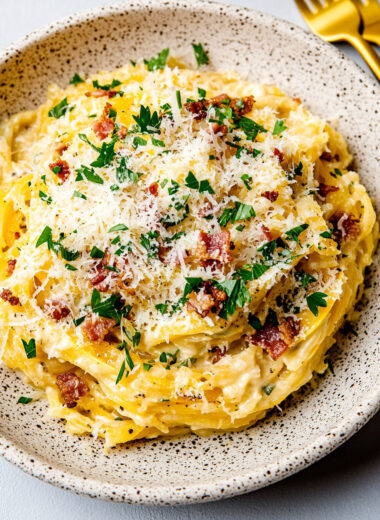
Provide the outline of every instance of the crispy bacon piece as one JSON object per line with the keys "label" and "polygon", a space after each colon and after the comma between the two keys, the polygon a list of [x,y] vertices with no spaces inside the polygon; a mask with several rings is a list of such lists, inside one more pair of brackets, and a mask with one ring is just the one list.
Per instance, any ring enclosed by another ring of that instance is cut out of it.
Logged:
{"label": "crispy bacon piece", "polygon": [[276,201],[279,195],[278,191],[266,191],[262,193],[261,196],[266,198],[271,202],[272,202]]}
{"label": "crispy bacon piece", "polygon": [[151,194],[156,197],[158,196],[158,189],[159,185],[156,181],[148,186],[147,191]]}
{"label": "crispy bacon piece", "polygon": [[226,135],[228,132],[228,128],[226,125],[213,122],[215,123],[211,123],[211,130],[213,134],[215,134]]}
{"label": "crispy bacon piece", "polygon": [[323,197],[325,198],[326,197],[328,193],[333,192],[339,191],[339,187],[334,186],[322,183],[320,183],[318,189],[319,194]]}
{"label": "crispy bacon piece", "polygon": [[271,325],[267,325],[253,335],[248,337],[248,341],[253,344],[259,345],[267,351],[275,361],[289,348],[289,347],[295,336],[297,336],[300,330],[300,322],[288,316],[279,326]]}
{"label": "crispy bacon piece", "polygon": [[65,143],[67,144],[63,144],[58,147],[56,151],[57,151],[58,155],[60,155],[60,157],[63,153],[65,151],[69,148],[69,144]]}
{"label": "crispy bacon piece", "polygon": [[273,150],[274,155],[278,157],[280,164],[284,159],[284,155],[278,148],[274,148],[274,152]]}
{"label": "crispy bacon piece", "polygon": [[220,304],[226,300],[227,296],[225,292],[218,289],[212,285],[210,281],[206,280],[201,284],[199,293],[194,291],[190,293],[189,298],[187,302],[187,308],[188,310],[197,312],[201,317],[205,317],[209,312],[211,310],[218,311]]}
{"label": "crispy bacon piece", "polygon": [[201,260],[201,266],[206,269],[206,268],[211,267],[211,271],[213,272],[220,271],[223,269],[223,263],[218,260],[211,259],[207,259],[205,260]]}
{"label": "crispy bacon piece", "polygon": [[118,92],[113,90],[108,90],[108,91],[100,89],[92,91],[88,92],[87,91],[85,95],[88,97],[93,97],[97,98],[102,97],[106,97],[111,98],[115,96]]}
{"label": "crispy bacon piece", "polygon": [[301,98],[297,97],[294,97],[293,100],[299,104],[302,104],[302,102]]}
{"label": "crispy bacon piece", "polygon": [[100,140],[104,140],[114,129],[114,121],[108,117],[109,112],[113,105],[107,102],[104,108],[101,116],[98,121],[95,122],[94,127],[94,132]]}
{"label": "crispy bacon piece", "polygon": [[77,405],[77,401],[86,394],[89,390],[87,383],[81,378],[75,374],[70,372],[67,372],[57,375],[56,380],[57,385],[63,399],[68,409],[69,408],[73,408]]}
{"label": "crispy bacon piece", "polygon": [[353,239],[360,235],[361,228],[360,227],[359,220],[355,218],[352,214],[348,214],[342,211],[340,211],[331,216],[329,220],[332,224],[334,229],[333,236],[336,241],[340,243],[344,239]]}
{"label": "crispy bacon piece", "polygon": [[121,140],[125,138],[128,132],[127,127],[123,126],[118,130],[116,134]]}
{"label": "crispy bacon piece", "polygon": [[67,303],[61,300],[51,299],[46,299],[44,306],[44,311],[48,316],[57,321],[59,321],[66,317],[70,314],[70,310],[67,305]]}
{"label": "crispy bacon piece", "polygon": [[261,230],[263,234],[266,239],[266,240],[270,241],[272,240],[272,236],[271,232],[267,226],[263,225],[261,226]]}
{"label": "crispy bacon piece", "polygon": [[181,254],[184,261],[188,258],[189,254],[187,250],[182,250],[180,254],[178,251],[172,254],[173,248],[165,245],[160,238],[159,240],[159,244],[158,257],[160,261],[166,265],[174,264],[175,265],[181,265],[181,261],[179,255]]}
{"label": "crispy bacon piece", "polygon": [[2,289],[0,293],[0,298],[9,303],[10,305],[15,306],[20,305],[20,301],[18,297],[13,295],[12,291],[8,289]]}
{"label": "crispy bacon piece", "polygon": [[214,355],[212,358],[212,363],[215,364],[219,362],[221,358],[225,356],[227,352],[227,347],[225,346],[221,346],[223,347],[216,346],[218,347],[213,347],[210,352],[214,353]]}
{"label": "crispy bacon piece", "polygon": [[17,261],[17,259],[13,259],[15,258],[8,260],[7,263],[6,272],[7,276],[11,276],[13,273],[15,269]]}
{"label": "crispy bacon piece", "polygon": [[84,331],[88,338],[92,341],[99,341],[103,340],[107,333],[116,325],[116,320],[112,319],[101,317],[91,313],[88,313],[83,323],[82,327]]}
{"label": "crispy bacon piece", "polygon": [[339,156],[340,155],[336,154],[333,156],[330,152],[326,151],[325,151],[321,153],[320,159],[330,162],[339,161]]}
{"label": "crispy bacon piece", "polygon": [[64,182],[66,181],[70,174],[70,169],[68,164],[67,161],[63,160],[59,160],[55,162],[50,164],[49,163],[49,168],[53,171],[54,168],[59,167],[60,169],[58,173],[56,175]]}
{"label": "crispy bacon piece", "polygon": [[225,107],[230,106],[239,118],[252,110],[254,102],[253,96],[248,96],[240,98],[232,98],[226,94],[221,94],[213,98],[195,101],[185,103],[186,110],[195,115],[195,120],[200,120],[205,118],[207,114],[207,108],[211,106],[218,107]]}
{"label": "crispy bacon piece", "polygon": [[230,232],[228,231],[223,231],[219,233],[212,234],[208,234],[200,230],[199,238],[200,236],[200,242],[197,247],[197,252],[199,255],[201,260],[217,260],[223,263],[228,263],[231,259],[230,251],[231,247]]}
{"label": "crispy bacon piece", "polygon": [[[132,280],[132,274],[128,268],[128,259],[124,256],[116,260],[111,263],[111,255],[106,251],[105,256],[97,262],[96,260],[89,274],[89,281],[91,285],[101,292],[106,292],[115,284],[122,289],[126,290],[128,289],[128,285]],[[106,266],[110,266],[117,269],[117,272],[107,269]],[[134,292],[131,288],[130,292]]]}

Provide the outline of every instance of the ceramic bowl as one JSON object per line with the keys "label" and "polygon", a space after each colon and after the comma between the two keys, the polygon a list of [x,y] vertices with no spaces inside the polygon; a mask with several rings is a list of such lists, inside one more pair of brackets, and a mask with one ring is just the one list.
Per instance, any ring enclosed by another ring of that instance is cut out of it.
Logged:
{"label": "ceramic bowl", "polygon": [[[102,442],[90,437],[74,437],[64,433],[64,424],[48,417],[44,399],[23,407],[15,403],[28,390],[16,374],[2,367],[0,371],[0,452],[10,461],[29,473],[66,489],[100,498],[142,504],[172,504],[207,501],[239,494],[263,487],[296,472],[326,455],[352,435],[378,410],[380,402],[379,295],[379,260],[377,256],[369,278],[368,299],[363,303],[357,336],[348,336],[332,350],[332,359],[335,375],[328,373],[287,400],[282,409],[273,412],[256,426],[239,433],[228,433],[206,437],[190,436],[166,440],[139,441],[104,453]],[[191,43],[203,42],[209,50],[212,67],[218,69],[234,68],[243,76],[258,82],[275,83],[289,95],[301,98],[310,110],[328,120],[339,120],[339,128],[348,142],[361,178],[376,203],[380,201],[380,179],[378,145],[380,130],[379,88],[375,81],[337,50],[306,31],[268,15],[246,9],[197,0],[185,1],[134,0],[72,16],[32,34],[0,54],[0,117],[37,106],[43,101],[47,84],[53,81],[65,86],[75,72],[90,74],[102,69],[112,70],[132,59],[151,56],[166,47],[188,64],[193,63]]]}

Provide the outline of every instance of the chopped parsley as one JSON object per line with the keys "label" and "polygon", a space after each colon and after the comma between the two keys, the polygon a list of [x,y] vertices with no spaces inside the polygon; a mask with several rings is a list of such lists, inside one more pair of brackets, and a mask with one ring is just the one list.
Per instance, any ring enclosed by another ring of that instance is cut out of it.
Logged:
{"label": "chopped parsley", "polygon": [[148,72],[149,71],[153,71],[157,70],[162,69],[165,67],[168,57],[169,53],[169,48],[166,48],[161,51],[157,56],[158,57],[153,57],[149,60],[144,59],[144,63],[147,67]]}
{"label": "chopped parsley", "polygon": [[169,304],[160,303],[162,304],[156,304],[155,307],[160,313],[164,315],[165,314],[167,313],[168,305]]}
{"label": "chopped parsley", "polygon": [[304,289],[308,284],[315,282],[316,281],[317,281],[315,277],[308,273],[302,270],[303,271],[297,271],[295,272],[295,276],[296,280],[301,281],[301,284]]}
{"label": "chopped parsley", "polygon": [[190,188],[198,191],[201,193],[207,192],[211,194],[215,193],[213,189],[210,184],[209,180],[202,180],[199,182],[192,171],[189,171],[189,172],[185,180],[185,185]]}
{"label": "chopped parsley", "polygon": [[176,92],[176,97],[178,108],[181,109],[182,107],[181,93],[178,89]]}
{"label": "chopped parsley", "polygon": [[198,87],[198,94],[200,99],[205,99],[206,97],[206,90],[203,89]]}
{"label": "chopped parsley", "polygon": [[139,116],[132,116],[136,123],[136,130],[141,133],[148,134],[160,133],[160,127],[162,120],[162,116],[158,115],[157,111],[151,112],[150,107],[142,105],[141,104]]}
{"label": "chopped parsley", "polygon": [[236,271],[236,275],[240,277],[246,281],[250,281],[255,280],[261,277],[271,266],[265,264],[259,263],[255,263],[253,264],[248,264],[241,268]]}
{"label": "chopped parsley", "polygon": [[102,177],[95,173],[95,172],[94,168],[90,168],[86,166],[83,165],[79,167],[81,168],[76,169],[77,175],[75,179],[77,181],[81,181],[85,178],[90,182],[96,183],[99,184],[104,184],[104,181]]}
{"label": "chopped parsley", "polygon": [[147,143],[147,141],[141,137],[139,136],[135,136],[137,137],[134,137],[132,145],[136,149],[140,146],[145,146]]}
{"label": "chopped parsley", "polygon": [[86,82],[85,81],[84,79],[83,79],[76,73],[71,79],[69,83],[70,84],[75,85]]}
{"label": "chopped parsley", "polygon": [[117,167],[116,170],[116,178],[119,183],[123,183],[125,180],[129,180],[129,181],[134,183],[138,182],[138,179],[144,174],[137,172],[135,172],[128,168],[127,163],[127,162],[129,158],[127,157],[121,157]]}
{"label": "chopped parsley", "polygon": [[101,148],[94,145],[89,141],[88,137],[84,134],[78,134],[78,137],[84,142],[90,145],[93,149],[99,153],[98,157],[95,161],[91,163],[91,166],[99,168],[102,167],[109,166],[112,162],[115,155],[114,147],[116,142],[119,138],[117,136],[112,139],[109,143],[103,142]]}
{"label": "chopped parsley", "polygon": [[243,280],[239,278],[234,280],[227,280],[220,282],[215,280],[211,280],[214,286],[215,286],[220,290],[226,293],[227,299],[223,304],[221,311],[219,312],[219,316],[227,320],[228,315],[233,315],[236,310],[236,306],[243,307],[247,303],[251,301],[251,298]]}
{"label": "chopped parsley", "polygon": [[114,226],[109,229],[108,232],[123,231],[127,231],[128,229],[128,227],[124,224],[121,223]]}
{"label": "chopped parsley", "polygon": [[102,301],[101,296],[98,290],[94,288],[91,298],[91,306],[93,313],[97,314],[101,317],[112,319],[115,319],[117,323],[120,323],[122,317],[127,315],[130,309],[127,307],[123,308],[123,302],[120,295],[114,294],[107,298]]}
{"label": "chopped parsley", "polygon": [[27,404],[33,401],[33,398],[22,396],[18,399],[17,404]]}
{"label": "chopped parsley", "polygon": [[297,176],[301,176],[303,171],[303,163],[300,161],[297,166],[294,170],[294,175]]}
{"label": "chopped parsley", "polygon": [[72,271],[77,271],[78,269],[74,266],[68,263],[66,263],[65,266],[66,269]]}
{"label": "chopped parsley", "polygon": [[45,202],[46,202],[47,205],[50,205],[52,202],[52,198],[40,190],[39,193],[39,198]]}
{"label": "chopped parsley", "polygon": [[253,120],[246,117],[241,117],[238,121],[237,123],[239,128],[243,130],[246,135],[247,140],[254,141],[255,141],[256,138],[259,132],[266,133],[267,131],[265,128],[254,121]]}
{"label": "chopped parsley", "polygon": [[252,189],[250,185],[252,184],[252,177],[247,174],[243,174],[241,177],[241,179],[248,190],[250,190]]}
{"label": "chopped parsley", "polygon": [[99,259],[104,258],[105,254],[104,252],[97,247],[95,246],[93,246],[91,251],[90,253],[90,257],[92,258]]}
{"label": "chopped parsley", "polygon": [[320,236],[324,238],[331,239],[334,231],[333,229],[328,229],[330,230],[323,231],[321,234],[320,232]]}
{"label": "chopped parsley", "polygon": [[73,193],[73,197],[81,198],[82,199],[87,200],[87,196],[82,193],[76,190]]}
{"label": "chopped parsley", "polygon": [[299,243],[299,235],[310,226],[307,223],[300,225],[293,228],[285,232],[288,241],[295,241],[298,245]]}
{"label": "chopped parsley", "polygon": [[49,250],[53,250],[58,256],[58,252],[61,252],[61,257],[67,261],[72,261],[77,259],[80,255],[79,251],[74,251],[76,250],[71,251],[65,248],[60,242],[65,238],[63,234],[58,241],[53,241],[51,228],[46,225],[36,243],[36,249],[45,243],[46,243]]}
{"label": "chopped parsley", "polygon": [[143,363],[143,368],[145,371],[149,371],[152,367],[154,365],[147,363]]}
{"label": "chopped parsley", "polygon": [[92,84],[95,89],[97,89],[107,91],[116,87],[122,84],[122,82],[116,79],[113,79],[111,83],[111,84],[100,85],[98,81],[99,80],[96,80],[92,81]]}
{"label": "chopped parsley", "polygon": [[29,359],[35,358],[36,356],[36,343],[34,338],[32,338],[28,342],[23,339],[21,340],[25,351],[26,357]]}
{"label": "chopped parsley", "polygon": [[318,316],[318,307],[327,307],[327,303],[325,300],[328,296],[328,295],[322,292],[316,292],[309,295],[306,298],[308,306],[311,312],[316,316]]}
{"label": "chopped parsley", "polygon": [[209,58],[207,53],[204,49],[202,44],[200,43],[198,44],[192,44],[192,45],[194,52],[195,57],[197,62],[197,66],[199,67],[204,64],[208,64],[209,62]]}
{"label": "chopped parsley", "polygon": [[273,131],[273,135],[279,135],[288,128],[285,126],[284,120],[278,119],[275,124],[274,127]]}
{"label": "chopped parsley", "polygon": [[73,108],[72,106],[71,109],[66,96],[65,98],[51,109],[50,109],[48,113],[48,117],[56,118],[57,119],[65,115],[68,109],[72,110]]}
{"label": "chopped parsley", "polygon": [[125,371],[125,360],[124,360],[119,371],[117,378],[115,382],[115,386],[116,385],[119,383],[123,376]]}
{"label": "chopped parsley", "polygon": [[266,385],[262,387],[262,391],[263,390],[265,394],[269,396],[272,392],[275,386],[274,384],[268,384],[270,385]]}
{"label": "chopped parsley", "polygon": [[248,318],[248,324],[257,331],[262,329],[262,325],[259,319],[251,313],[249,313]]}
{"label": "chopped parsley", "polygon": [[253,206],[245,204],[235,200],[234,208],[228,208],[224,209],[222,213],[218,218],[219,225],[223,227],[226,226],[228,222],[234,223],[240,220],[248,220],[248,221],[252,218],[256,216]]}
{"label": "chopped parsley", "polygon": [[163,147],[163,148],[165,147],[165,143],[161,140],[157,139],[152,136],[151,140],[153,145],[159,147]]}
{"label": "chopped parsley", "polygon": [[148,258],[156,258],[158,257],[159,245],[158,239],[159,235],[157,231],[147,231],[149,232],[145,234],[141,234],[140,238],[140,242],[142,246],[146,249]]}

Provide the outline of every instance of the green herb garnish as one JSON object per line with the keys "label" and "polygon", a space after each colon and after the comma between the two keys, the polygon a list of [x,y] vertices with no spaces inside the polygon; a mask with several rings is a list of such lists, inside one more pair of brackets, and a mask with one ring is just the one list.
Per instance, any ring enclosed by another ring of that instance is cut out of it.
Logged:
{"label": "green herb garnish", "polygon": [[328,296],[328,295],[322,292],[316,292],[306,297],[308,306],[311,312],[316,316],[318,316],[318,307],[327,307],[327,303],[325,300]]}

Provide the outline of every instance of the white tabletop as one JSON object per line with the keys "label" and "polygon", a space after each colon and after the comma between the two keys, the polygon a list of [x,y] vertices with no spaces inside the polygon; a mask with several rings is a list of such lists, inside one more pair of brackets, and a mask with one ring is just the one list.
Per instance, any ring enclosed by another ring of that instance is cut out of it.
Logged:
{"label": "white tabletop", "polygon": [[[0,458],[0,520],[117,520],[122,519],[145,520],[221,520],[255,518],[262,520],[326,520],[378,520],[380,516],[380,413],[348,442],[325,459],[298,474],[270,487],[247,495],[213,503],[183,507],[161,508],[134,506],[97,501],[86,497],[77,496],[42,482],[26,474]],[[0,49],[4,48],[17,39],[45,24],[72,13],[113,2],[108,0],[0,0]],[[230,4],[243,5],[271,13],[305,27],[305,25],[292,0],[229,0]],[[341,45],[341,49],[367,68],[360,57],[346,45]]]}

